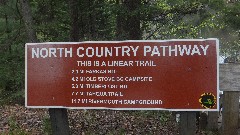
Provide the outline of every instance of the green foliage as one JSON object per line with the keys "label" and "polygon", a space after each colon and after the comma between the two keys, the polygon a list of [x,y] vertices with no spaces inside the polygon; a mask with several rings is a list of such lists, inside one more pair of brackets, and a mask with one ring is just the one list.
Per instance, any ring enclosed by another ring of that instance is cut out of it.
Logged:
{"label": "green foliage", "polygon": [[0,84],[2,91],[0,91],[0,104],[7,103],[11,103],[24,104],[24,90],[23,92],[24,86],[24,54],[23,47],[21,47],[18,45],[12,45],[11,48],[11,52],[6,51],[0,53],[0,74],[1,72],[0,80]]}
{"label": "green foliage", "polygon": [[224,12],[225,14],[224,18],[227,24],[231,26],[231,27],[236,29],[239,30],[240,28],[239,24],[240,20],[240,7],[239,9],[240,5],[240,2],[238,2],[233,5],[231,5],[225,8]]}
{"label": "green foliage", "polygon": [[131,113],[129,114],[137,117],[147,118],[158,117],[160,121],[160,122],[164,124],[165,123],[170,119],[171,119],[172,115],[171,112],[167,111],[159,111],[153,110],[155,111],[151,111],[147,110],[149,111],[130,111],[127,113]]}
{"label": "green foliage", "polygon": [[[68,2],[61,0],[46,1],[44,0],[33,0],[31,3],[33,14],[33,18],[35,23],[37,34],[38,40],[41,42],[51,41],[54,42],[56,41],[61,42],[65,42],[69,41],[69,35],[71,24],[69,6]],[[113,11],[114,5],[111,1],[107,2],[103,0],[96,1],[92,0],[86,1],[78,2],[78,10],[76,14],[79,14],[79,22],[78,28],[79,26],[80,35],[79,40],[83,41],[86,40],[112,40],[114,36],[113,32],[115,23],[114,18]]]}
{"label": "green foliage", "polygon": [[202,134],[207,135],[219,135],[221,134],[217,131],[203,131]]}
{"label": "green foliage", "polygon": [[32,10],[35,27],[37,33],[37,37],[40,42],[59,41],[59,42],[68,41],[69,26],[69,22],[68,7],[66,1],[60,0],[44,1],[46,0],[33,0],[31,3]]}
{"label": "green foliage", "polygon": [[9,129],[9,133],[7,134],[12,135],[28,135],[28,133],[22,129],[21,128],[14,117],[10,117],[8,123],[10,128]]}
{"label": "green foliage", "polygon": [[219,37],[220,37],[220,41],[222,41],[221,45],[221,49],[220,51],[221,55],[222,55],[229,58],[240,59],[240,51],[239,53],[240,45],[240,29],[239,25],[240,19],[240,2],[238,1],[237,1],[233,3],[227,3],[224,7],[222,11],[222,21],[224,22],[224,26],[219,33],[221,33]]}
{"label": "green foliage", "polygon": [[18,9],[18,5],[17,0],[7,0],[0,4],[0,40],[0,90],[1,88],[0,95],[0,104],[10,103],[14,103],[23,104],[24,100],[24,96],[23,98],[24,92],[23,93],[24,86],[24,38],[25,40],[23,25],[22,26],[21,16]]}
{"label": "green foliage", "polygon": [[43,120],[43,131],[45,135],[52,135],[52,131],[51,122],[49,117],[45,117]]}

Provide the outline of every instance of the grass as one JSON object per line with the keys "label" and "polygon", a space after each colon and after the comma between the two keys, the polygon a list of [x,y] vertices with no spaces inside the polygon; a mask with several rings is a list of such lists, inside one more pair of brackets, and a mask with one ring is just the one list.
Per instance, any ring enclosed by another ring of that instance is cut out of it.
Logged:
{"label": "grass", "polygon": [[9,128],[8,131],[7,131],[4,133],[0,133],[0,135],[29,135],[25,130],[21,128],[14,117],[10,117],[8,121]]}
{"label": "grass", "polygon": [[51,122],[49,117],[44,117],[43,122],[43,131],[45,135],[52,135],[52,131]]}

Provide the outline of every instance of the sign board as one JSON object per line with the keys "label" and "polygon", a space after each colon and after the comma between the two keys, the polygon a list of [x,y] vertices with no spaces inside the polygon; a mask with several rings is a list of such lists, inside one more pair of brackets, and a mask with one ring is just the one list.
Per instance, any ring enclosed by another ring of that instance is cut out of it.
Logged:
{"label": "sign board", "polygon": [[59,43],[26,43],[26,106],[36,108],[60,108],[111,109],[134,110],[132,109],[151,110],[159,109],[164,110],[176,110],[181,111],[214,110],[218,109],[218,40],[216,39],[188,39],[183,40],[127,41],[115,41],[83,42],[71,43],[73,42]]}

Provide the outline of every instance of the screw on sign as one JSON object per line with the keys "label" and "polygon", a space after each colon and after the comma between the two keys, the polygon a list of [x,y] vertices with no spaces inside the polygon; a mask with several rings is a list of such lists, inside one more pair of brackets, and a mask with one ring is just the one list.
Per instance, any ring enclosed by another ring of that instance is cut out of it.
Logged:
{"label": "screw on sign", "polygon": [[[57,42],[49,43],[26,43],[26,106],[38,108],[90,108],[101,109],[103,108],[129,110],[135,109],[144,110],[158,109],[163,110],[196,111],[211,110],[216,111],[218,108],[216,96],[218,95],[218,39],[185,39],[183,40],[161,40],[113,41],[66,42],[66,43]],[[201,95],[206,92],[206,95]]]}

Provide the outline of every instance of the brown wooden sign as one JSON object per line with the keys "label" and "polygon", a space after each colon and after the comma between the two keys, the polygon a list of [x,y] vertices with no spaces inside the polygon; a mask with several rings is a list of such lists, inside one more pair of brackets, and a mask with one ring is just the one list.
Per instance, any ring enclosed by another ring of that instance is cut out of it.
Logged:
{"label": "brown wooden sign", "polygon": [[89,42],[70,43],[72,42],[60,43],[26,43],[26,106],[38,108],[86,108],[98,109],[105,108],[129,110],[138,109],[149,110],[154,109],[187,111],[200,110],[216,110],[218,99],[218,39],[199,39],[195,40],[192,39],[188,40],[131,41]]}

